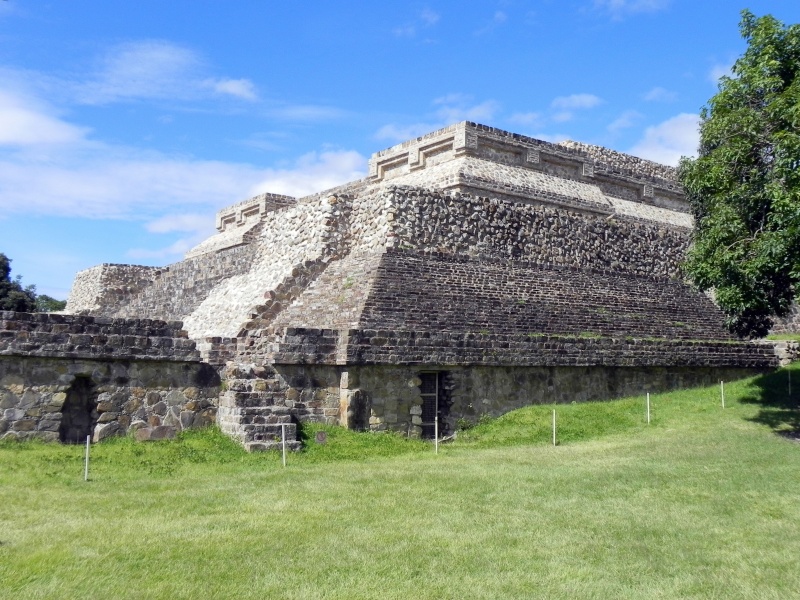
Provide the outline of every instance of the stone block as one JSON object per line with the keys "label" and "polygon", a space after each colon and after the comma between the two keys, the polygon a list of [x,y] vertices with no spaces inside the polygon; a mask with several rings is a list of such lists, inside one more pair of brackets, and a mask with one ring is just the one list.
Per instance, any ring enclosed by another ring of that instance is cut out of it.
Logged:
{"label": "stone block", "polygon": [[93,440],[95,443],[112,436],[121,435],[123,431],[119,423],[115,421],[110,423],[100,424],[95,426]]}
{"label": "stone block", "polygon": [[181,391],[173,390],[168,392],[165,399],[168,406],[173,407],[178,406],[182,406],[187,400],[186,396]]}
{"label": "stone block", "polygon": [[58,432],[60,427],[61,421],[60,419],[56,420],[43,420],[39,421],[38,431],[43,431]]}
{"label": "stone block", "polygon": [[175,427],[163,426],[150,427],[144,427],[137,429],[134,435],[135,439],[140,442],[149,441],[155,441],[175,438],[177,433]]}

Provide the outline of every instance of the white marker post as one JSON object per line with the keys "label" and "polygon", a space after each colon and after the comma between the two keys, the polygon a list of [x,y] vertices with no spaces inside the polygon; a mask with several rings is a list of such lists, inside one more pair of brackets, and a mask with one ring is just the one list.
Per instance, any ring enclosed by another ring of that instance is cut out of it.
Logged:
{"label": "white marker post", "polygon": [[286,435],[285,433],[286,423],[281,423],[282,441],[282,459],[283,467],[286,467]]}
{"label": "white marker post", "polygon": [[648,391],[647,395],[646,404],[646,410],[647,422],[649,425],[651,421],[650,410],[650,395]]}
{"label": "white marker post", "polygon": [[86,438],[85,458],[84,481],[88,481],[89,461],[90,441],[90,437],[88,434]]}
{"label": "white marker post", "polygon": [[724,410],[725,407],[724,384],[724,381],[720,381],[721,397],[721,405]]}
{"label": "white marker post", "polygon": [[556,446],[556,411],[557,410],[553,409],[552,416],[552,438],[553,446]]}
{"label": "white marker post", "polygon": [[438,414],[435,418],[434,424],[435,448],[435,454],[438,454],[439,439],[438,432]]}

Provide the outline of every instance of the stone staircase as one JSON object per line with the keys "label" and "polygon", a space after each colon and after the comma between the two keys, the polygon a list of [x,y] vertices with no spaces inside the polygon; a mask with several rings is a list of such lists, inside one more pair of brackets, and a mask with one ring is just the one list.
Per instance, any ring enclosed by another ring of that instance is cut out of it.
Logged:
{"label": "stone staircase", "polygon": [[263,369],[237,366],[233,377],[225,378],[226,389],[220,394],[217,421],[222,431],[237,440],[249,451],[281,450],[282,446],[282,429],[285,428],[286,444],[287,449],[295,451],[300,449],[301,443],[297,438],[297,425],[293,421],[290,408],[286,407],[283,393],[276,389],[276,384]]}

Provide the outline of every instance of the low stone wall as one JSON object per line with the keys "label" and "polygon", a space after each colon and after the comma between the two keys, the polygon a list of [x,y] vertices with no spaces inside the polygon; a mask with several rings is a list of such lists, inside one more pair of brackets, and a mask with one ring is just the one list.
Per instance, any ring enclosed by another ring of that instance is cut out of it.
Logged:
{"label": "low stone wall", "polygon": [[205,364],[162,361],[119,361],[25,356],[0,356],[0,438],[38,438],[48,441],[83,442],[88,434],[95,442],[112,435],[124,435],[130,430],[164,428],[160,431],[169,435],[186,428],[204,426],[215,422],[219,379],[215,370]]}
{"label": "low stone wall", "polygon": [[97,441],[112,435],[123,435],[131,429],[142,430],[138,437],[173,435],[182,429],[214,423],[220,380],[215,369],[199,360],[199,353],[178,322],[167,322],[148,319],[125,319],[44,313],[36,314],[2,311],[0,315],[0,437],[27,438],[73,442],[85,440],[87,434]]}

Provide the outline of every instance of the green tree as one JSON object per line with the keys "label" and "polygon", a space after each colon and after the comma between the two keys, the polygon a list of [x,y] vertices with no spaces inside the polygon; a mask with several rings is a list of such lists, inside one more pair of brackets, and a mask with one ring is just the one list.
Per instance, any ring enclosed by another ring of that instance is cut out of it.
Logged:
{"label": "green tree", "polygon": [[772,316],[785,316],[795,296],[800,278],[800,25],[786,26],[771,16],[756,17],[745,9],[740,24],[741,34],[748,44],[746,51],[733,65],[732,76],[720,78],[718,92],[701,111],[700,142],[697,159],[682,158],[679,168],[679,176],[692,207],[696,221],[693,243],[684,266],[686,275],[702,290],[714,289],[717,302],[726,314],[730,328],[741,336],[763,336],[772,325]]}
{"label": "green tree", "polygon": [[4,254],[0,252],[0,310],[5,310],[25,312],[36,312],[36,301],[35,286],[22,287],[20,275],[12,280],[10,276],[11,269],[10,264],[11,260]]}
{"label": "green tree", "polygon": [[58,300],[48,295],[42,294],[38,294],[36,297],[36,308],[37,312],[51,312],[65,310],[67,302],[64,300]]}

